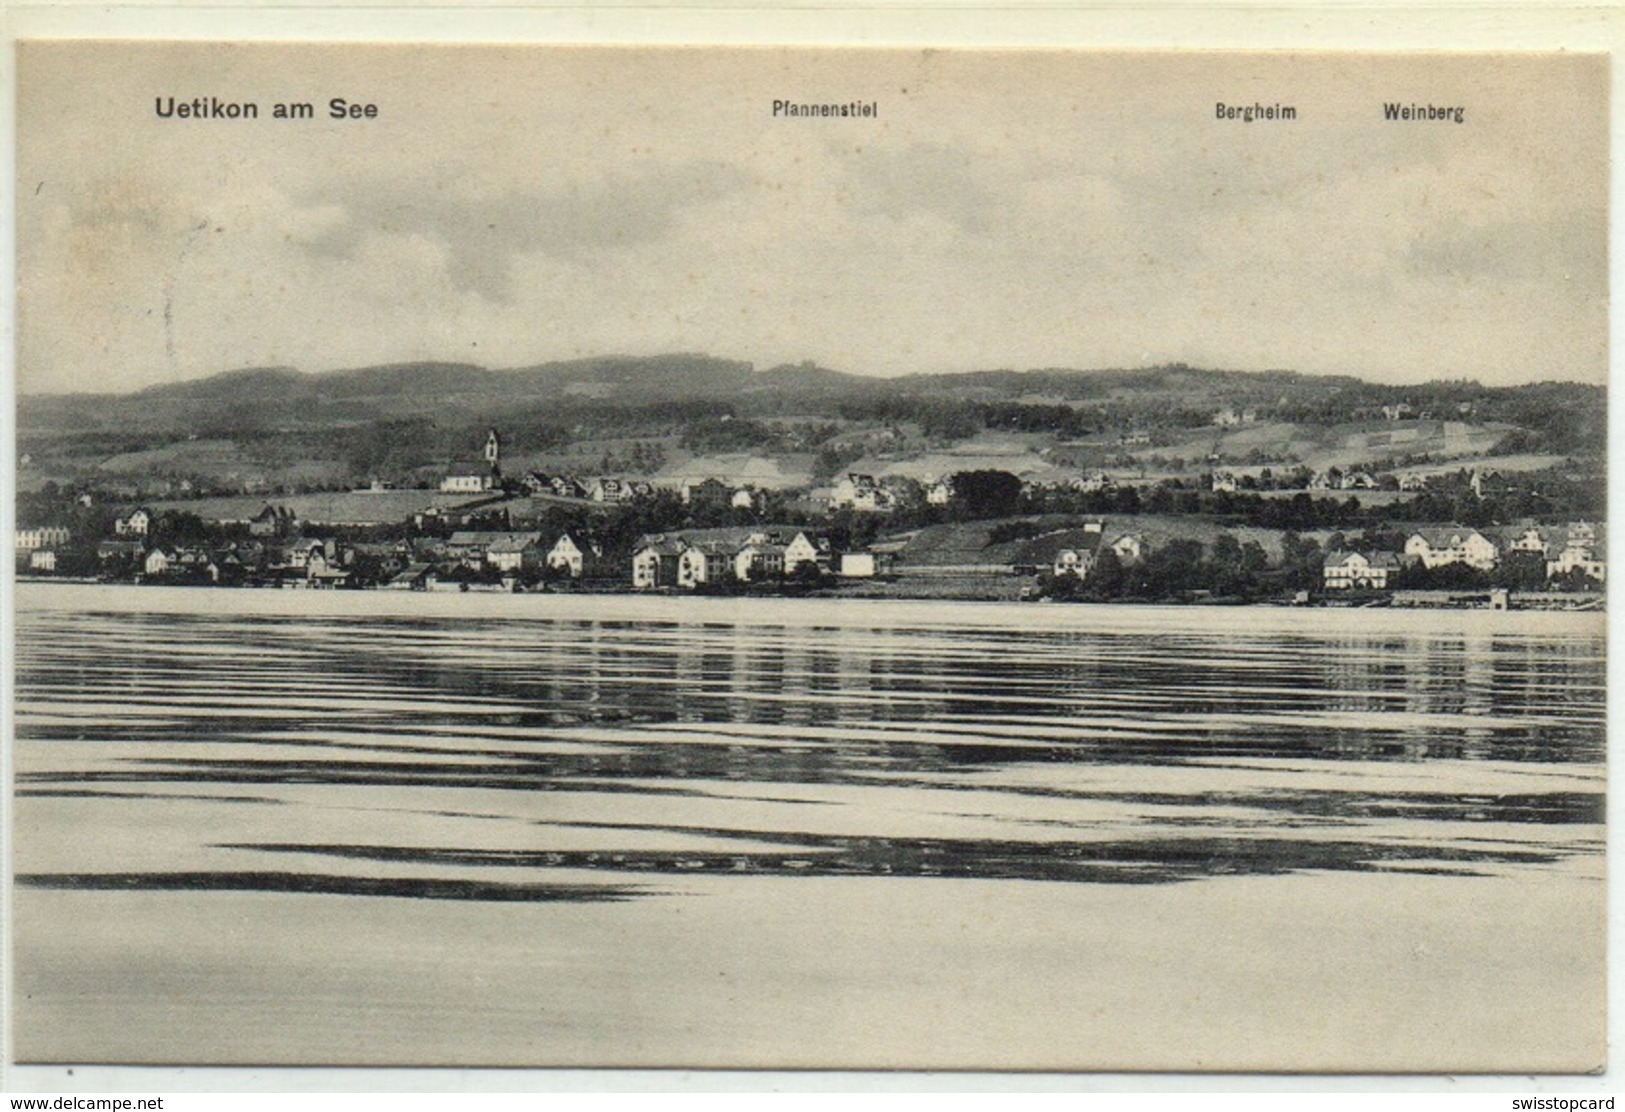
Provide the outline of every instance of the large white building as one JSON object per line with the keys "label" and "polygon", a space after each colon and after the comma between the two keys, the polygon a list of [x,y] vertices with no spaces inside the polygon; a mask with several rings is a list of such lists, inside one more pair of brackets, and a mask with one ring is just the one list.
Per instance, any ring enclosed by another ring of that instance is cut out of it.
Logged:
{"label": "large white building", "polygon": [[1398,559],[1390,552],[1352,552],[1339,550],[1328,554],[1323,561],[1323,586],[1329,590],[1370,589],[1385,589],[1389,587],[1389,578],[1398,572]]}
{"label": "large white building", "polygon": [[1494,570],[1499,556],[1497,546],[1476,529],[1456,526],[1418,529],[1406,541],[1404,552],[1406,556],[1418,559],[1429,569],[1456,563],[1460,563],[1485,571]]}
{"label": "large white building", "polygon": [[50,549],[67,543],[70,537],[70,532],[66,527],[56,526],[42,526],[31,528],[18,528],[15,533],[15,549],[19,552],[30,552],[43,549]]}

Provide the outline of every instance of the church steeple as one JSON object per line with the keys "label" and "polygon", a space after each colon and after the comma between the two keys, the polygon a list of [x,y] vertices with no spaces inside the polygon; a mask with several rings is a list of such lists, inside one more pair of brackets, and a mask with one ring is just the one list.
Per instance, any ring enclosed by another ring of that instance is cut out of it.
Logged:
{"label": "church steeple", "polygon": [[500,477],[500,453],[501,447],[499,434],[495,428],[490,428],[484,450],[484,458],[489,465],[494,477]]}

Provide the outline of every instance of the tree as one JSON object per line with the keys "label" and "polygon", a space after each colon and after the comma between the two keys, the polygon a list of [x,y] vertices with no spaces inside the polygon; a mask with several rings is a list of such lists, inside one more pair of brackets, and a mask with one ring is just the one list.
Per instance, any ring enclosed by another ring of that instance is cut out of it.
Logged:
{"label": "tree", "polygon": [[1097,555],[1083,584],[1083,593],[1091,598],[1106,599],[1122,597],[1128,584],[1123,563],[1115,550],[1104,545]]}
{"label": "tree", "polygon": [[1022,480],[1009,472],[998,470],[960,471],[953,476],[954,504],[962,518],[971,520],[983,518],[1005,516],[1016,511],[1022,492]]}

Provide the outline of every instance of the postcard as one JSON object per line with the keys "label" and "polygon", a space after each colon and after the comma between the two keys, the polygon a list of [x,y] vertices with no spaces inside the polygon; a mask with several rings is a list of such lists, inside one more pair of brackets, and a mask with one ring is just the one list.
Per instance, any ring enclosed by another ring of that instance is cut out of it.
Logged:
{"label": "postcard", "polygon": [[589,46],[28,40],[19,45],[11,1044],[18,1064],[1583,1074],[1605,1067],[1605,652],[1609,71],[1606,54]]}

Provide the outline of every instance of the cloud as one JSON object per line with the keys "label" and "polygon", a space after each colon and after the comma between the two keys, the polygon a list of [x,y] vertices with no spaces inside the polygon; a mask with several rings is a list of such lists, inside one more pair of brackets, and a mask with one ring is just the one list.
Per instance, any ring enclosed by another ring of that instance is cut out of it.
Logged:
{"label": "cloud", "polygon": [[551,188],[513,188],[485,195],[462,191],[454,182],[428,190],[395,182],[370,182],[352,187],[341,196],[307,197],[303,201],[314,210],[341,210],[343,217],[328,226],[304,231],[298,239],[316,260],[355,260],[363,254],[367,241],[377,237],[416,236],[444,246],[447,274],[454,288],[500,303],[512,301],[514,264],[519,257],[535,254],[579,264],[605,254],[659,241],[692,212],[719,204],[743,188],[748,177],[740,168],[717,162],[697,161],[673,166],[594,171],[573,175]]}
{"label": "cloud", "polygon": [[1541,220],[1515,219],[1483,224],[1455,218],[1422,230],[1404,255],[1410,272],[1435,279],[1496,281],[1506,283],[1544,283],[1555,289],[1567,286],[1588,292],[1599,292],[1606,288],[1607,214],[1600,211],[1568,211]]}
{"label": "cloud", "polygon": [[841,200],[857,215],[880,215],[899,221],[911,220],[923,214],[937,217],[965,234],[982,235],[994,225],[999,215],[999,195],[983,178],[969,149],[917,143],[895,151],[871,146],[854,152],[846,161]]}

